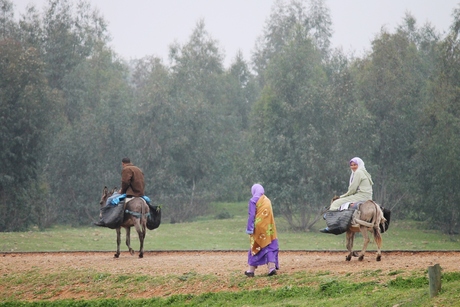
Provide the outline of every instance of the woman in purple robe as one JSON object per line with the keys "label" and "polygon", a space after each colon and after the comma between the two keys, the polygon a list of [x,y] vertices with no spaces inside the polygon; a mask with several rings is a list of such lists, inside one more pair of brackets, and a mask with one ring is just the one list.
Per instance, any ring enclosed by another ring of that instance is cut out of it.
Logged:
{"label": "woman in purple robe", "polygon": [[268,276],[275,275],[279,267],[278,256],[279,248],[275,222],[271,202],[269,198],[264,195],[264,188],[259,184],[254,184],[251,189],[252,197],[249,201],[248,206],[248,220],[246,229],[246,233],[250,235],[250,248],[248,252],[248,263],[249,267],[247,271],[245,271],[245,275],[249,277],[254,277],[254,273],[256,268],[261,265],[268,265]]}

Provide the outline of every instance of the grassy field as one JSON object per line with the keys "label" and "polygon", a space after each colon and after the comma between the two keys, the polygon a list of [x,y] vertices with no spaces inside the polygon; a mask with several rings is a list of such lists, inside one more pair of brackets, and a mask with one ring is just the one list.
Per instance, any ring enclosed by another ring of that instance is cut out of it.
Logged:
{"label": "grassy field", "polygon": [[[126,299],[112,299],[107,294],[105,298],[86,301],[70,300],[29,302],[0,297],[0,306],[380,306],[459,306],[460,296],[460,272],[450,272],[443,274],[442,289],[440,296],[429,298],[427,273],[418,271],[406,272],[400,277],[401,272],[363,271],[336,277],[326,271],[321,273],[300,272],[275,276],[270,282],[262,287],[258,285],[258,279],[249,279],[239,273],[227,281],[229,287],[235,290],[193,295],[177,295],[172,291],[170,296],[130,300],[129,293],[134,289],[178,285],[182,287],[196,283],[215,283],[215,276],[202,275],[155,277],[123,275],[102,275],[70,269],[56,276],[41,275],[35,267],[26,274],[1,274],[0,289],[26,287],[33,288],[37,285],[53,284],[58,280],[77,285],[89,283],[95,291],[105,291],[110,295],[114,291],[126,293]],[[166,250],[248,250],[248,239],[245,233],[246,215],[246,203],[231,204],[215,204],[209,215],[201,217],[190,223],[171,224],[166,221],[156,230],[147,232],[145,251]],[[115,251],[115,230],[91,226],[78,228],[57,226],[45,231],[31,231],[15,233],[0,232],[0,252],[71,251]],[[459,235],[450,236],[428,229],[424,223],[393,220],[387,233],[383,234],[383,250],[460,250]],[[317,231],[324,226],[323,220],[310,232],[297,233],[288,231],[288,225],[278,216],[277,221],[281,250],[345,250],[345,236],[324,235]],[[136,250],[138,242],[134,231],[132,241]],[[363,240],[358,236],[354,246],[359,246]],[[216,219],[218,215],[230,217],[226,219]],[[375,249],[375,245],[370,243],[369,250]]]}
{"label": "grassy field", "polygon": [[[226,204],[219,203],[214,205],[209,215],[198,218],[194,222],[174,224],[164,221],[158,229],[147,232],[145,243],[145,251],[166,250],[246,250],[248,246],[248,237],[245,233],[247,214],[246,203]],[[64,251],[112,251],[116,246],[116,237],[115,230],[90,225],[87,227],[73,228],[62,226],[57,226],[45,231],[10,232],[0,232],[0,252]],[[460,235],[446,235],[430,229],[420,222],[392,220],[389,231],[383,234],[383,250],[460,250]],[[311,232],[290,232],[284,219],[279,216],[276,220],[280,245],[282,250],[345,250],[345,236],[326,235],[318,232],[319,228],[326,227],[322,219]],[[133,228],[131,233],[133,245],[137,247],[137,234]],[[358,234],[355,242],[355,246],[362,244],[362,237]],[[216,219],[220,215],[232,217],[225,219]],[[376,246],[371,243],[368,249],[372,250]]]}

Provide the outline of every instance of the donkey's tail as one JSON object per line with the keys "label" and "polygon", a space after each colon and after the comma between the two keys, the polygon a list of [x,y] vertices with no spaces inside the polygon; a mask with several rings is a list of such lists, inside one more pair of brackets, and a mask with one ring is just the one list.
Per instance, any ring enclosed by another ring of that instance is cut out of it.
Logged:
{"label": "donkey's tail", "polygon": [[377,246],[381,246],[382,240],[382,239],[380,231],[380,224],[384,223],[386,220],[384,217],[383,212],[380,206],[376,202],[372,201],[374,203],[375,207],[375,217],[373,223],[374,221],[373,232],[374,240],[377,245]]}
{"label": "donkey's tail", "polygon": [[385,217],[384,216],[383,212],[380,205],[378,205],[375,201],[371,201],[374,203],[376,210],[376,212],[374,222],[374,228],[379,228],[380,223],[381,224],[383,224],[387,221]]}

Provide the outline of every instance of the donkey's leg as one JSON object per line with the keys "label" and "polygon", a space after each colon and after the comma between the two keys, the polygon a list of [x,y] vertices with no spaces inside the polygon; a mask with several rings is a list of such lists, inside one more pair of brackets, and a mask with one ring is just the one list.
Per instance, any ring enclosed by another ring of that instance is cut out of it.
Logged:
{"label": "donkey's leg", "polygon": [[140,245],[139,254],[139,258],[143,258],[144,248],[144,244],[145,232],[145,228],[141,228],[141,220],[137,218],[134,224],[136,230],[138,234]]}
{"label": "donkey's leg", "polygon": [[361,261],[364,259],[365,252],[366,252],[369,241],[370,241],[368,233],[368,229],[366,227],[362,226],[361,225],[360,229],[363,236],[363,248],[359,256],[358,260]]}
{"label": "donkey's leg", "polygon": [[348,230],[346,233],[346,246],[349,253],[346,257],[346,261],[350,261],[352,256],[352,251],[353,247],[354,237],[355,233],[352,231]]}
{"label": "donkey's leg", "polygon": [[130,254],[133,255],[134,255],[134,250],[131,248],[130,243],[130,233],[131,227],[126,227],[126,244],[128,248]]}
{"label": "donkey's leg", "polygon": [[147,222],[145,218],[141,220],[142,239],[141,244],[141,250],[142,256],[141,258],[141,254],[139,257],[142,259],[144,251],[144,242],[147,230],[146,224]]}
{"label": "donkey's leg", "polygon": [[121,235],[121,228],[119,227],[120,228],[116,228],[117,238],[117,247],[116,254],[114,256],[115,258],[119,258],[120,252]]}
{"label": "donkey's leg", "polygon": [[380,229],[377,227],[373,229],[374,239],[375,242],[377,246],[377,254],[376,261],[381,261],[381,252],[382,240],[380,232]]}

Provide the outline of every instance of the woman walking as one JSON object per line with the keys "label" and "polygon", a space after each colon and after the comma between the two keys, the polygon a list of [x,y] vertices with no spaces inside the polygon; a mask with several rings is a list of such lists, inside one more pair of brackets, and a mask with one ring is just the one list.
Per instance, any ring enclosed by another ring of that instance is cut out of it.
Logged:
{"label": "woman walking", "polygon": [[271,202],[269,198],[265,196],[263,187],[259,184],[254,184],[251,189],[252,197],[249,201],[248,206],[248,220],[246,229],[246,233],[250,235],[250,248],[248,252],[248,264],[249,268],[244,274],[249,277],[254,277],[255,269],[259,266],[264,265],[268,265],[268,276],[276,275],[276,270],[279,270],[278,256],[279,248],[275,222]]}

